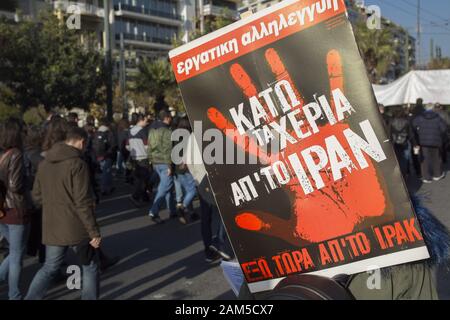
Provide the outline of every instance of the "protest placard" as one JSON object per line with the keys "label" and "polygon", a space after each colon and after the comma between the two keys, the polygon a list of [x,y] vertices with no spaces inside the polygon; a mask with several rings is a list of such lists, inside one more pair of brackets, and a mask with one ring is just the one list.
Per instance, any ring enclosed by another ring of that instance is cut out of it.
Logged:
{"label": "protest placard", "polygon": [[[374,266],[385,267],[425,259],[429,256],[390,142],[385,130],[354,36],[343,0],[286,0],[221,29],[171,51],[170,59],[192,126],[201,123],[203,132],[215,127],[222,136],[204,138],[201,133],[196,136],[200,148],[216,161],[204,161],[222,218],[250,290],[256,292],[273,289],[282,278],[293,274],[308,273],[330,276],[363,272]],[[233,152],[226,148],[222,159],[218,149],[229,142],[237,148]],[[215,140],[216,149],[206,145],[205,140]],[[239,150],[245,154],[245,162],[239,161]]]}

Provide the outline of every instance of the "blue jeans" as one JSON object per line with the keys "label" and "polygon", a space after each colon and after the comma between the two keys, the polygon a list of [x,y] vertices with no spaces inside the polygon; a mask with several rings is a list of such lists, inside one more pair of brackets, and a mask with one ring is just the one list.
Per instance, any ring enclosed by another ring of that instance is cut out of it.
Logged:
{"label": "blue jeans", "polygon": [[[59,273],[61,265],[63,264],[66,252],[69,247],[65,246],[46,246],[46,259],[44,264],[35,276],[31,284],[26,297],[24,298],[27,300],[38,300],[43,299],[53,278]],[[82,278],[81,280],[82,288],[81,296],[82,300],[96,300],[99,296],[99,276],[97,263],[94,258],[89,265],[82,265]]]}
{"label": "blue jeans", "polygon": [[0,281],[4,281],[8,278],[8,284],[9,290],[8,295],[10,300],[21,300],[22,296],[19,287],[20,278],[22,269],[23,256],[26,248],[28,235],[28,225],[16,225],[0,224],[0,234],[5,237],[9,244],[9,254],[3,261],[0,266]]}
{"label": "blue jeans", "polygon": [[117,174],[122,174],[125,168],[124,156],[123,156],[122,152],[118,151],[117,154]]}
{"label": "blue jeans", "polygon": [[179,174],[176,174],[178,175],[174,177],[174,184],[175,188],[176,200],[177,204],[182,203],[183,199],[183,192],[181,184],[179,177]]}
{"label": "blue jeans", "polygon": [[173,176],[167,174],[170,165],[164,164],[157,164],[152,166],[158,175],[160,180],[155,198],[154,199],[153,204],[150,210],[150,214],[155,217],[159,217],[159,212],[164,201],[166,201],[167,206],[169,209],[171,215],[176,215],[176,209],[175,200],[173,194],[173,186],[174,188]]}
{"label": "blue jeans", "polygon": [[102,173],[101,172],[100,184],[100,188],[102,193],[107,193],[111,191],[112,187],[113,180],[112,171],[112,159],[107,158],[105,159],[100,161],[99,163]]}
{"label": "blue jeans", "polygon": [[[191,204],[193,200],[197,193],[195,180],[189,172],[185,172],[187,173],[177,175],[177,180],[179,181],[182,192],[184,195],[182,203],[183,203],[184,208],[188,208]],[[180,201],[177,198],[177,202],[178,202],[182,202]]]}

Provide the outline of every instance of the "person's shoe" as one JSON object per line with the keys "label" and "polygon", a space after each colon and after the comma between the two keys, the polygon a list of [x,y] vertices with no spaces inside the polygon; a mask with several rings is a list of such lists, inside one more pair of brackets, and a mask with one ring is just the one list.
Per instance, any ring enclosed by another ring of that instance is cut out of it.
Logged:
{"label": "person's shoe", "polygon": [[103,272],[107,270],[109,268],[115,265],[120,261],[120,257],[117,256],[112,258],[105,260],[107,261],[102,261],[100,265],[100,270]]}
{"label": "person's shoe", "polygon": [[159,216],[155,216],[152,214],[149,215],[152,220],[155,224],[163,224],[164,222]]}
{"label": "person's shoe", "polygon": [[220,250],[213,245],[210,245],[209,247],[210,251],[214,252],[218,255],[224,260],[226,261],[230,261],[231,260],[231,256],[224,252],[225,251]]}
{"label": "person's shoe", "polygon": [[182,205],[179,207],[177,207],[177,214],[179,218],[180,223],[185,224],[183,225],[187,224],[186,214],[183,206]]}
{"label": "person's shoe", "polygon": [[435,181],[439,181],[445,178],[445,173],[442,174],[442,175],[438,177],[434,177],[433,180]]}
{"label": "person's shoe", "polygon": [[206,250],[205,253],[205,261],[209,263],[211,263],[220,259],[221,258],[219,254],[218,253],[211,250]]}
{"label": "person's shoe", "polygon": [[431,184],[433,181],[432,180],[422,179],[422,182],[426,184]]}
{"label": "person's shoe", "polygon": [[178,218],[180,223],[184,225],[186,225],[188,223],[187,219],[183,216],[181,216]]}

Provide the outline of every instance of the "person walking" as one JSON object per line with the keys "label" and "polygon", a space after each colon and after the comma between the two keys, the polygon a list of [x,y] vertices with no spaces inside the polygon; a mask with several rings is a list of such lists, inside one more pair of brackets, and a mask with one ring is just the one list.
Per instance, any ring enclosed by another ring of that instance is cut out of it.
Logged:
{"label": "person walking", "polygon": [[443,170],[443,164],[441,152],[444,142],[444,138],[443,138],[447,131],[447,127],[444,121],[434,110],[434,104],[426,104],[424,112],[416,117],[413,121],[413,128],[418,139],[417,143],[420,148],[422,179],[423,183],[430,183],[433,181],[438,181],[444,178],[445,174]]}
{"label": "person walking", "polygon": [[149,202],[149,197],[147,191],[150,180],[150,168],[148,152],[148,131],[147,124],[148,126],[147,117],[143,114],[137,114],[136,125],[130,128],[128,135],[127,148],[129,151],[130,156],[132,160],[134,171],[134,184],[135,188],[133,194],[131,195],[131,199],[134,204],[139,207],[142,202]]}
{"label": "person walking", "polygon": [[148,142],[149,140],[149,159],[153,166],[153,168],[159,177],[160,181],[153,203],[149,212],[149,216],[155,223],[159,224],[163,223],[159,215],[160,210],[164,201],[166,201],[171,216],[177,216],[173,189],[174,185],[173,178],[173,171],[171,157],[172,146],[170,125],[172,120],[170,113],[166,110],[161,110],[158,115],[158,121],[155,121],[150,128]]}
{"label": "person walking", "polygon": [[[199,219],[198,215],[193,208],[192,203],[197,193],[196,183],[192,175],[189,171],[186,163],[184,162],[176,165],[174,182],[176,187],[178,183],[178,192],[176,189],[177,212],[178,210],[179,219],[182,224],[186,224],[190,220],[194,221]],[[181,130],[185,130],[191,133],[192,131],[188,119],[185,117],[179,119],[177,129]]]}
{"label": "person walking", "polygon": [[[201,233],[204,246],[205,258],[206,262],[210,263],[220,259],[227,260],[225,261],[231,260],[231,257],[224,249],[227,238],[226,232],[210,185],[207,176],[207,172],[203,163],[202,154],[200,150],[193,134],[191,134],[188,141],[187,150],[184,161],[187,165],[197,185],[201,211]],[[212,225],[214,219],[217,219],[217,230],[214,237]]]}
{"label": "person walking", "polygon": [[450,149],[450,115],[448,111],[439,103],[435,103],[435,112],[439,114],[439,116],[443,119],[446,124],[447,128],[446,134],[444,136],[444,144],[442,150],[442,155],[444,164],[445,163],[447,163],[448,159],[448,152]]}
{"label": "person walking", "polygon": [[21,300],[22,296],[19,286],[22,269],[22,263],[27,243],[30,216],[29,215],[29,205],[26,200],[25,193],[26,186],[25,179],[25,171],[22,148],[22,137],[21,133],[22,129],[21,123],[16,119],[9,119],[0,126],[0,220],[0,235],[6,239],[9,245],[9,254],[3,261],[0,266],[0,281],[8,280],[8,296],[10,300]]}
{"label": "person walking", "polygon": [[109,126],[109,121],[105,118],[100,121],[100,125],[98,129],[95,134],[93,142],[93,148],[96,155],[97,160],[100,166],[101,173],[100,184],[100,190],[102,195],[105,196],[110,195],[114,191],[113,182],[112,168],[115,155],[117,148],[116,140],[114,135]]}
{"label": "person walking", "polygon": [[117,160],[117,173],[118,175],[122,175],[125,169],[125,164],[127,163],[129,155],[129,151],[126,149],[126,145],[129,134],[129,123],[127,119],[121,119],[118,124],[117,129],[117,139],[118,145]]}
{"label": "person walking", "polygon": [[42,264],[45,260],[45,247],[42,243],[42,212],[39,207],[33,204],[31,195],[34,182],[40,162],[44,159],[42,153],[43,134],[39,126],[29,126],[27,129],[24,150],[24,161],[26,181],[26,194],[27,200],[31,205],[31,215],[29,236],[27,252],[28,256],[34,256],[38,255],[38,261]]}
{"label": "person walking", "polygon": [[95,249],[100,247],[101,240],[100,231],[94,215],[94,198],[92,193],[88,166],[82,158],[82,153],[88,138],[87,134],[83,129],[73,127],[67,132],[65,141],[56,143],[47,153],[45,159],[39,166],[32,193],[34,202],[43,206],[43,242],[46,246],[46,259],[42,268],[38,271],[33,280],[26,296],[26,300],[35,300],[44,298],[52,279],[57,276],[69,246],[74,248],[82,266],[82,299],[87,300],[99,299],[99,285],[98,268]]}
{"label": "person walking", "polygon": [[402,109],[395,112],[394,116],[390,122],[388,129],[400,167],[402,174],[405,179],[408,177],[409,173],[411,154],[411,144],[416,145],[413,132],[405,110]]}

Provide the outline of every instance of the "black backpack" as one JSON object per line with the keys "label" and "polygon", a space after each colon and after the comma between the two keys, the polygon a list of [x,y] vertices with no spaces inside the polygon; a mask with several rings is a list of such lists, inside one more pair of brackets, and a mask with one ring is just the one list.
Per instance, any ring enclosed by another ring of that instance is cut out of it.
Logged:
{"label": "black backpack", "polygon": [[97,131],[94,136],[94,138],[92,142],[92,147],[97,157],[104,157],[108,151],[110,147],[109,135],[109,131]]}
{"label": "black backpack", "polygon": [[407,143],[408,139],[408,120],[401,118],[395,118],[392,120],[391,127],[391,133],[392,143],[398,145],[403,145]]}

